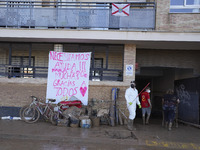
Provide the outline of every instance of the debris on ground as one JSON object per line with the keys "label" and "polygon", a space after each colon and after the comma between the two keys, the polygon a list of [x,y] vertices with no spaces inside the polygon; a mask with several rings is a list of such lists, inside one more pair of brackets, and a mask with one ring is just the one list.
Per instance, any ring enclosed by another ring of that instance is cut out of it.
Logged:
{"label": "debris on ground", "polygon": [[105,131],[105,135],[111,138],[116,139],[133,139],[137,140],[137,138],[133,132],[128,131],[124,132],[126,131],[112,131],[108,130],[110,131]]}

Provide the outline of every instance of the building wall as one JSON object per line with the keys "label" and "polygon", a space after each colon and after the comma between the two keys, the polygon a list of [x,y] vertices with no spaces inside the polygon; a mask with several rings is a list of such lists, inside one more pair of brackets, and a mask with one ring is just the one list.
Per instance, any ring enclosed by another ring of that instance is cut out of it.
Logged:
{"label": "building wall", "polygon": [[[47,79],[28,79],[30,80],[23,79],[19,79],[15,78],[15,79],[0,78],[0,106],[21,107],[31,102],[31,100],[30,96],[33,95],[45,101],[46,95],[47,83]],[[126,110],[126,106],[125,97],[124,98],[125,91],[128,86],[122,86],[118,84],[112,83],[104,82],[104,86],[103,84],[95,84],[90,82],[89,89],[89,94],[88,101],[90,102],[95,99],[97,102],[102,105],[97,106],[97,108],[101,107],[105,108],[109,108],[112,100],[111,95],[112,88],[120,88],[119,92],[118,96],[119,96],[117,100],[120,108],[124,110]]]}
{"label": "building wall", "polygon": [[[31,95],[34,95],[40,98],[45,99],[46,95],[46,91],[47,79],[45,78],[11,78],[9,79],[5,77],[0,77],[0,106],[11,106],[20,107],[26,104],[30,103],[31,99],[30,98]],[[88,100],[96,99],[99,101],[104,101],[108,102],[112,100],[111,95],[112,88],[119,88],[119,95],[120,107],[125,108],[125,98],[124,96],[126,88],[128,88],[130,84],[130,81],[135,79],[135,76],[133,72],[133,76],[128,76],[124,75],[124,82],[104,81],[90,81],[89,86],[89,96]],[[123,58],[125,63],[124,65],[129,64],[135,64],[136,46],[130,44],[125,46],[125,55],[123,55],[118,49],[115,53],[115,45],[111,49],[111,55],[109,55],[109,63],[112,69],[114,68],[119,69],[123,64]],[[47,47],[43,48],[39,48],[40,45],[37,46],[33,45],[32,50],[32,56],[35,56],[36,60],[36,65],[43,66],[47,65],[48,55]],[[28,52],[19,48],[16,48],[12,54],[16,56],[27,56]],[[100,52],[97,56],[101,56]],[[105,105],[109,105],[109,103],[105,103]],[[6,57],[8,58],[8,53]],[[3,51],[9,51],[8,50]]]}
{"label": "building wall", "polygon": [[6,56],[7,51],[3,50],[5,49],[0,48],[0,64],[6,64],[6,62],[7,58],[6,60],[7,56],[6,58],[7,54]]}
{"label": "building wall", "polygon": [[[136,54],[136,45],[130,44],[126,44],[124,50],[124,71],[123,78],[124,76],[123,80],[125,84],[130,85],[130,81],[136,80],[135,79],[135,70]],[[127,76],[126,73],[126,65],[133,65],[133,76]]]}
{"label": "building wall", "polygon": [[[137,50],[137,59],[136,56],[136,50],[134,45],[125,45],[124,62],[124,82],[111,82],[106,81],[100,82],[90,81],[89,92],[89,100],[93,99],[93,98],[101,100],[111,100],[111,92],[112,88],[120,88],[119,97],[121,101],[125,101],[124,96],[125,90],[129,85],[131,80],[135,80],[135,72],[133,76],[125,76],[125,70],[126,64],[134,64],[135,58],[140,67],[151,67],[153,66],[181,68],[194,68],[194,71],[192,75],[196,74],[200,74],[200,70],[199,63],[200,53],[197,51],[193,51],[187,50],[183,51],[177,50],[153,50],[141,49]],[[47,79],[29,79],[13,78],[9,79],[5,78],[1,78],[1,90],[0,97],[2,106],[8,106],[12,105],[21,106],[25,104],[29,98],[30,95],[34,95],[45,98],[46,92],[46,85]],[[36,57],[36,64],[40,66],[48,66],[48,50],[37,49],[37,50],[33,48],[32,55]],[[173,83],[173,80],[183,78],[185,77],[182,71],[176,70],[175,75],[170,79]],[[160,80],[166,79],[165,75],[164,77],[154,79],[155,83],[161,83]],[[186,75],[191,77],[191,73],[185,70]],[[17,55],[21,55],[19,51],[17,52],[12,52]],[[1,53],[0,57],[5,56],[5,53]],[[164,87],[162,84],[155,87]],[[117,60],[113,57],[113,63]],[[166,88],[164,89],[159,91],[164,91]],[[167,72],[163,74],[168,74]]]}
{"label": "building wall", "polygon": [[[163,67],[186,68],[194,68],[194,72],[192,75],[200,73],[199,60],[200,54],[198,51],[182,50],[158,50],[142,49],[138,49],[136,54],[136,46],[129,44],[124,46],[124,82],[111,82],[106,81],[100,82],[90,81],[89,88],[89,100],[94,99],[106,101],[111,101],[111,92],[112,88],[119,88],[119,100],[125,107],[125,100],[124,96],[125,90],[130,85],[130,81],[135,79],[135,71],[133,76],[126,76],[125,73],[126,64],[135,64],[135,58],[140,67],[147,67],[158,66]],[[30,102],[29,95],[34,95],[40,97],[44,99],[46,96],[46,85],[47,79],[45,78],[42,79],[38,78],[34,79],[12,78],[11,79],[5,78],[0,78],[0,106],[22,106]],[[163,77],[155,78],[153,79],[154,85],[155,95],[162,95],[164,91],[170,87],[173,87],[173,81],[184,77],[183,72],[178,70],[174,71],[168,71],[166,70]],[[40,66],[48,66],[48,53],[47,48],[51,47],[45,46],[40,48],[39,45],[33,46],[32,56],[36,56],[36,64]],[[21,56],[21,51],[12,52],[13,54]],[[186,72],[187,76],[191,77],[191,73]],[[116,61],[116,57],[113,57],[113,62]],[[0,56],[5,55],[5,50]],[[174,73],[169,76],[168,74],[173,72]],[[6,56],[8,58],[8,52]],[[112,62],[108,63],[112,64]]]}
{"label": "building wall", "polygon": [[108,69],[122,69],[123,61],[123,46],[107,45],[99,45],[94,47],[94,45],[88,46],[90,45],[81,45],[81,47],[77,44],[64,44],[64,52],[78,52],[92,52],[94,49],[94,58],[103,58],[103,67],[106,68],[106,49],[110,50],[109,51],[108,58]]}
{"label": "building wall", "polygon": [[[96,99],[100,101],[111,101],[111,92],[112,88],[119,88],[119,99],[121,106],[125,108],[125,100],[124,96],[125,90],[130,85],[130,81],[135,79],[135,69],[133,72],[133,76],[126,76],[126,65],[131,65],[135,66],[135,59],[141,67],[149,67],[153,66],[187,68],[194,68],[193,76],[200,73],[199,60],[200,55],[198,51],[168,50],[137,50],[137,59],[136,56],[136,45],[130,44],[126,44],[124,47],[124,56],[120,58],[120,54],[114,51],[110,51],[112,55],[109,56],[109,62],[108,62],[112,69],[119,69],[124,60],[123,69],[124,67],[124,82],[94,82],[90,81],[89,88],[89,102],[92,99]],[[164,41],[166,37],[163,39],[163,35],[158,32],[152,32],[151,36],[148,32],[131,32],[101,31],[101,33],[93,32],[88,31],[84,32],[80,30],[76,32],[77,31],[49,30],[33,30],[29,33],[26,32],[29,30],[17,30],[18,33],[7,30],[2,32],[3,36],[7,37],[7,35],[14,36],[10,33],[15,33],[14,35],[15,39],[26,38],[30,37],[36,39],[44,38],[57,41],[66,38],[66,42],[70,38],[69,35],[73,35],[75,39],[85,39],[89,43],[88,39],[93,41],[93,38],[97,40],[103,39],[108,43],[106,40],[110,40],[110,43],[113,43],[113,39],[121,41],[122,38],[125,43],[131,43],[131,40],[150,40],[154,41],[162,39]],[[0,106],[18,106],[20,107],[30,102],[30,95],[34,95],[44,99],[46,96],[46,79],[32,79],[10,78],[12,79],[4,78],[0,78]],[[199,31],[200,27],[200,21],[199,23],[200,15],[198,14],[177,14],[169,13],[170,0],[161,0],[157,1],[156,20],[156,31],[190,32]],[[45,45],[47,44],[34,44],[32,47],[32,56],[35,56],[35,66],[48,67],[48,52],[53,49],[53,44]],[[174,72],[166,71],[164,77],[157,78],[153,80],[156,87],[154,91],[161,95],[160,91],[165,91],[166,88],[172,87],[174,79],[182,78],[181,72]],[[29,45],[20,46],[16,43],[12,55],[15,56],[28,56]],[[8,63],[8,57],[9,47],[5,48],[0,47],[0,63],[4,62]],[[105,60],[105,56],[101,52],[96,54],[96,57],[103,57]],[[171,32],[167,39],[171,38]],[[163,85],[162,80],[166,80]],[[166,81],[170,79],[170,83]],[[109,105],[109,103],[105,103],[105,105]],[[170,76],[167,75],[171,72]],[[180,35],[180,41],[182,40]],[[186,36],[184,36],[184,42]],[[103,51],[100,48],[99,51]],[[98,33],[98,38],[96,37]],[[141,34],[146,34],[142,36]],[[165,88],[160,88],[165,86]]]}
{"label": "building wall", "polygon": [[[20,107],[30,103],[31,101],[31,100],[30,96],[33,95],[38,97],[44,99],[46,94],[46,84],[42,83],[39,82],[41,81],[38,81],[34,83],[29,83],[19,82],[20,79],[15,79],[15,81],[11,82],[4,78],[0,78],[0,106],[7,106]],[[5,82],[1,81],[3,80],[7,81]],[[37,83],[39,84],[34,84]],[[13,80],[12,78],[11,80]]]}
{"label": "building wall", "polygon": [[[49,51],[53,50],[52,45],[54,44],[33,44],[32,47],[31,56],[35,57],[35,66],[46,67],[48,67],[48,57]],[[29,56],[29,45],[27,44],[12,44],[12,56]],[[8,59],[9,55],[9,50],[7,47],[6,52],[7,50],[7,56],[6,56]]]}
{"label": "building wall", "polygon": [[200,14],[198,13],[170,13],[170,0],[156,0],[157,5],[156,16],[156,30],[159,31],[169,31],[182,32],[186,32],[199,31],[200,29]]}
{"label": "building wall", "polygon": [[[178,32],[193,31],[199,31],[200,27],[200,21],[199,23],[200,18],[200,14],[198,13],[170,13],[170,0],[127,0],[129,1],[122,0],[112,1],[104,0],[102,1],[94,1],[97,2],[146,2],[156,2],[156,30],[161,31],[174,31]],[[80,0],[70,0],[68,1],[85,2],[95,2],[92,0],[86,0],[88,1]]]}
{"label": "building wall", "polygon": [[35,66],[46,67],[48,67],[48,59],[49,51],[52,51],[53,49],[53,44],[33,44],[32,47],[32,56],[35,56]]}
{"label": "building wall", "polygon": [[200,73],[200,65],[199,67],[200,62],[199,57],[200,59],[200,54],[198,50],[157,50],[150,50],[146,49],[146,50],[139,49],[138,51],[137,49],[137,57],[136,61],[139,65],[139,67],[153,67],[151,66],[158,67],[165,67],[184,68],[189,68],[194,69],[193,75],[199,75]]}
{"label": "building wall", "polygon": [[[54,44],[32,44],[32,47],[31,56],[35,57],[35,66],[44,67],[48,67],[48,59],[49,51],[53,50],[52,45]],[[111,69],[122,69],[123,61],[123,51],[122,47],[116,46],[109,46],[108,64],[108,68]],[[29,45],[27,44],[12,44],[12,56],[29,56]],[[9,47],[8,43],[4,48],[1,48],[1,43],[0,45],[0,52],[1,50],[0,57],[0,64],[8,64],[9,52]],[[95,49],[95,58],[103,58],[103,66],[105,69],[106,65],[106,54],[105,47],[102,46],[97,49]],[[75,48],[68,50],[68,47],[64,47],[66,48],[65,52],[76,52],[79,51]],[[88,50],[87,47],[82,51],[86,51]]]}

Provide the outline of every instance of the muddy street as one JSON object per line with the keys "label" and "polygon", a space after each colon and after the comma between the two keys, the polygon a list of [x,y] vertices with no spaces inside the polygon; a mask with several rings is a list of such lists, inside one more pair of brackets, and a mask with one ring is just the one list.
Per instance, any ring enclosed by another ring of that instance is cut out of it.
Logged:
{"label": "muddy street", "polygon": [[0,150],[10,150],[14,149],[27,150],[60,150],[64,149],[71,150],[91,150],[95,149],[100,150],[104,149],[113,150],[119,149],[128,150],[166,150],[172,149],[195,150],[200,150],[200,129],[182,124],[179,124],[178,128],[173,127],[171,132],[161,126],[160,120],[151,120],[151,125],[142,125],[140,118],[137,118],[135,123],[137,130],[132,132],[127,130],[125,126],[117,126],[113,127],[105,125],[88,129],[78,128],[65,127],[61,126],[54,126],[48,122],[41,121],[33,124],[29,124],[22,121],[8,120],[0,120]]}

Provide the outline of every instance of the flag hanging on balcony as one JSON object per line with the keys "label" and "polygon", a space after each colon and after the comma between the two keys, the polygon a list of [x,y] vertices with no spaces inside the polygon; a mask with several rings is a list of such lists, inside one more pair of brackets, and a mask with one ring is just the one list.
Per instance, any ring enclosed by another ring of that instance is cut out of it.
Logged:
{"label": "flag hanging on balcony", "polygon": [[119,16],[129,16],[129,14],[130,4],[116,4],[112,3],[112,15]]}

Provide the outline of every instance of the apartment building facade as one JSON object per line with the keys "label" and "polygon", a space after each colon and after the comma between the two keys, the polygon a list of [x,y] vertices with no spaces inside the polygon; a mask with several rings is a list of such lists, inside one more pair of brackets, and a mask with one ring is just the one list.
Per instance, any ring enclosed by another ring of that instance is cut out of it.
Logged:
{"label": "apartment building facade", "polygon": [[[151,95],[155,111],[162,109],[160,98],[168,88],[174,89],[174,81],[180,79],[196,77],[200,76],[200,18],[200,0],[165,0],[161,1],[147,0],[130,0],[128,1],[107,1],[103,2],[81,1],[62,1],[58,2],[44,1],[39,2],[29,1],[0,1],[0,16],[0,82],[1,86],[0,95],[0,106],[20,107],[29,102],[29,96],[34,95],[45,98],[46,92],[48,65],[48,55],[49,51],[72,52],[92,52],[91,66],[90,71],[89,94],[88,100],[94,99],[106,101],[111,101],[111,90],[114,88],[119,88],[118,99],[122,104],[125,104],[124,92],[130,86],[130,81],[135,80],[139,91],[141,91],[149,82],[152,91]],[[112,13],[112,3],[125,5],[130,4],[129,16],[114,16]],[[132,75],[128,74],[128,67],[133,66]]]}

